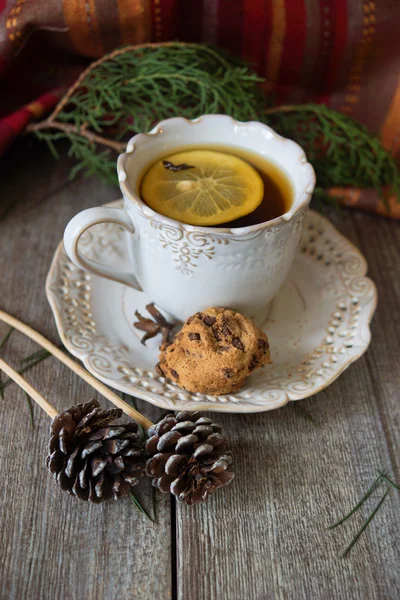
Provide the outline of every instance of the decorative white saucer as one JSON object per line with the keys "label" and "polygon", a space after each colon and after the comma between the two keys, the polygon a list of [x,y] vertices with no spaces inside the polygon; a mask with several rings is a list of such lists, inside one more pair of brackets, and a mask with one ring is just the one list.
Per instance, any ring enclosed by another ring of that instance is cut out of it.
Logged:
{"label": "decorative white saucer", "polygon": [[[100,380],[114,388],[168,409],[208,410],[232,412],[255,412],[275,409],[290,401],[305,398],[324,389],[365,352],[371,339],[369,324],[376,307],[377,295],[374,283],[365,276],[367,265],[361,253],[320,214],[309,210],[297,258],[286,282],[271,304],[265,328],[270,341],[272,364],[257,371],[249,377],[244,388],[235,394],[216,397],[189,393],[159,376],[153,369],[158,360],[159,337],[148,341],[145,347],[140,342],[141,333],[133,327],[135,309],[146,316],[145,305],[153,300],[142,293],[114,282],[90,275],[74,266],[68,258],[61,243],[56,252],[46,281],[46,291],[62,341],[68,350],[82,361],[87,369]],[[81,237],[81,250],[89,257],[102,263],[123,265],[127,260],[124,250],[124,232],[115,224],[102,224],[92,228]],[[112,206],[121,206],[123,201],[115,201]]]}

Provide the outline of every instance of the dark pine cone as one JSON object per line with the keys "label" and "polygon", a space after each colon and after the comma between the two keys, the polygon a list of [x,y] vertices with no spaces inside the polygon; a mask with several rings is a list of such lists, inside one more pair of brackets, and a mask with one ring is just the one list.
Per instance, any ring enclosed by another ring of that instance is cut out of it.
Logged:
{"label": "dark pine cone", "polygon": [[217,489],[229,483],[235,475],[227,469],[232,461],[232,453],[227,450],[227,441],[221,433],[221,427],[213,423],[211,419],[202,416],[197,412],[192,413],[186,411],[168,415],[158,423],[152,426],[147,432],[148,437],[145,447],[148,458],[145,469],[147,475],[153,478],[153,485],[163,492],[170,492],[175,495],[177,499],[190,505],[206,501],[209,495]]}
{"label": "dark pine cone", "polygon": [[144,461],[142,446],[137,424],[133,422],[120,425],[110,425],[114,420],[121,417],[122,413],[121,409],[102,410],[96,399],[84,404],[76,405],[55,417],[51,427],[52,435],[49,445],[49,455],[46,461],[47,466],[62,489],[82,500],[100,503],[109,499],[119,499],[127,497],[132,487],[136,485],[143,473]]}

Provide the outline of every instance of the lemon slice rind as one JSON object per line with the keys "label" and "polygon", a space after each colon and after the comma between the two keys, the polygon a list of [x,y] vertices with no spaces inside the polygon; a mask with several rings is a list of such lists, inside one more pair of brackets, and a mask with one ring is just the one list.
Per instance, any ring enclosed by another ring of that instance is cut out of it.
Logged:
{"label": "lemon slice rind", "polygon": [[[147,172],[142,180],[141,193],[143,199],[150,208],[165,216],[191,225],[212,226],[230,222],[253,212],[259,205],[263,199],[264,186],[261,176],[249,163],[234,155],[210,150],[188,150],[169,155],[157,161]],[[163,159],[177,165],[184,163],[195,165],[193,169],[174,171],[166,169],[163,164]]]}

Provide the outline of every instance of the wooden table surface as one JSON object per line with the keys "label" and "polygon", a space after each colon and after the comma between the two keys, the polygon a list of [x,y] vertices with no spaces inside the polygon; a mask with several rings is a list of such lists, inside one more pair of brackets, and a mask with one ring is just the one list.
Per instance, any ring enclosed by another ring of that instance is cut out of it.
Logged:
{"label": "wooden table surface", "polygon": [[[155,524],[138,514],[130,500],[96,506],[74,500],[56,486],[44,465],[50,420],[37,406],[33,407],[35,427],[31,427],[25,396],[15,385],[7,387],[0,403],[0,598],[10,600],[109,600],[120,599],[161,600],[173,597],[181,600],[392,599],[400,598],[399,523],[399,493],[392,489],[378,514],[345,560],[339,556],[384,492],[384,485],[347,523],[330,532],[326,527],[353,507],[374,480],[377,468],[384,468],[399,482],[400,396],[400,224],[350,210],[340,215],[333,211],[330,215],[337,227],[363,251],[369,263],[369,274],[377,284],[380,302],[372,326],[372,343],[368,352],[327,389],[313,397],[275,411],[251,415],[214,415],[229,434],[236,457],[234,482],[203,505],[192,508],[176,504],[169,496],[157,493],[153,507],[151,486],[143,480],[136,493],[150,513],[155,508]],[[68,180],[69,160],[55,161],[43,146],[26,138],[19,141],[0,162],[0,307],[29,323],[57,344],[59,339],[44,288],[50,262],[68,220],[80,210],[118,198],[118,191],[93,179]],[[99,395],[51,357],[31,369],[25,376],[60,410]],[[0,355],[18,369],[22,359],[38,348],[15,331]],[[139,400],[138,409],[155,420],[162,412]],[[0,338],[8,329],[0,323]]]}

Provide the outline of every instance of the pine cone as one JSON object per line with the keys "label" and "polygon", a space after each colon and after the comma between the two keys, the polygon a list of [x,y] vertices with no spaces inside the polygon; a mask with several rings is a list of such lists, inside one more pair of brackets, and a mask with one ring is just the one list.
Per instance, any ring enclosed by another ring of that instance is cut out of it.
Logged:
{"label": "pine cone", "polygon": [[96,399],[84,404],[75,405],[54,418],[51,428],[52,434],[49,445],[49,455],[45,463],[61,488],[82,500],[100,503],[109,499],[119,499],[127,497],[132,487],[136,485],[143,473],[144,461],[142,446],[137,424],[133,422],[119,425],[110,425],[114,420],[121,417],[122,413],[121,409],[102,410]]}
{"label": "pine cone", "polygon": [[217,489],[229,483],[235,475],[227,470],[232,461],[232,453],[227,450],[227,441],[221,433],[221,427],[213,423],[211,419],[202,416],[197,412],[192,413],[185,411],[172,415],[168,415],[158,423],[149,428],[145,447],[148,458],[145,469],[147,475],[153,478],[153,485],[163,492],[171,492],[180,501],[190,505],[206,501],[209,495]]}

